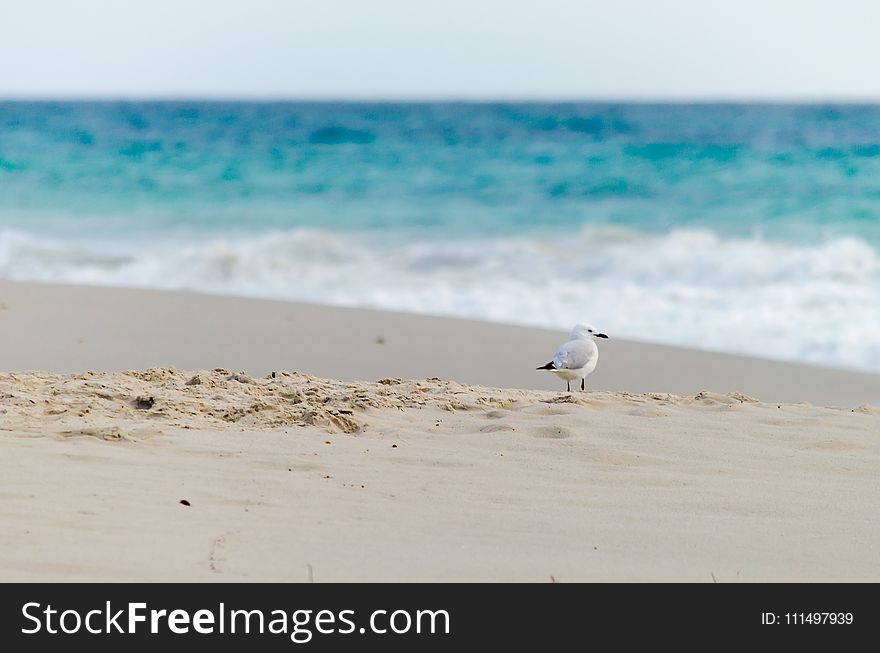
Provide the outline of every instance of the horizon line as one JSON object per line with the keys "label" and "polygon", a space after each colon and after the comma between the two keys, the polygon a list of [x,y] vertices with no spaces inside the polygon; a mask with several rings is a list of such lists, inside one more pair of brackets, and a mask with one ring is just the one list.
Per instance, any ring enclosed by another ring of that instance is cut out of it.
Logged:
{"label": "horizon line", "polygon": [[412,104],[696,104],[737,104],[804,105],[839,104],[848,105],[880,105],[880,96],[760,96],[644,96],[608,95],[586,96],[565,95],[529,96],[506,95],[491,96],[447,95],[428,96],[422,95],[330,95],[310,95],[268,94],[264,95],[228,94],[88,94],[24,94],[0,92],[0,102],[218,102],[241,103],[364,103],[387,104],[393,103]]}

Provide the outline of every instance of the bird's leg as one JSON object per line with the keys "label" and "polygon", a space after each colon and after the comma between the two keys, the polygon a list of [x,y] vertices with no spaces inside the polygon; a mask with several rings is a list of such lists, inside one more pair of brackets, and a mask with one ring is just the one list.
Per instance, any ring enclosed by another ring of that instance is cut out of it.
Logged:
{"label": "bird's leg", "polygon": [[570,391],[570,381],[567,381],[567,391],[571,392]]}
{"label": "bird's leg", "polygon": [[581,386],[581,390],[584,391],[585,391],[585,379],[582,379]]}

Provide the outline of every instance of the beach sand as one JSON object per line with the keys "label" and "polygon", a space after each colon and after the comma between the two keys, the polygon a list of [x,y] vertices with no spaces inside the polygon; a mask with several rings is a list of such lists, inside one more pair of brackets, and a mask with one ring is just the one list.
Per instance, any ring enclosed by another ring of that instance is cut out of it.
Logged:
{"label": "beach sand", "polygon": [[204,295],[2,282],[0,286],[0,479],[0,580],[517,581],[745,581],[880,580],[880,485],[880,377],[616,340],[601,343],[601,360],[586,392],[563,393],[559,379],[531,369],[545,362],[564,333],[457,320]]}

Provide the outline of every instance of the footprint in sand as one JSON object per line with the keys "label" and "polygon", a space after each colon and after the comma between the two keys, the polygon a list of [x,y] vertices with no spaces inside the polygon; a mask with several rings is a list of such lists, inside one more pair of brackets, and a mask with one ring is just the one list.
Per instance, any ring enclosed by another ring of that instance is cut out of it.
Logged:
{"label": "footprint in sand", "polygon": [[108,442],[136,442],[149,439],[163,434],[163,431],[140,429],[128,430],[122,429],[116,426],[110,426],[106,427],[86,427],[77,429],[67,430],[57,432],[57,435],[65,439],[81,437],[92,438]]}
{"label": "footprint in sand", "polygon": [[528,433],[536,438],[555,439],[564,439],[573,437],[574,433],[568,428],[561,426],[550,426],[533,429]]}
{"label": "footprint in sand", "polygon": [[669,413],[660,408],[652,406],[648,406],[644,407],[640,407],[627,411],[627,414],[638,417],[665,417],[669,415]]}
{"label": "footprint in sand", "polygon": [[581,409],[579,406],[572,404],[538,404],[528,406],[521,411],[524,413],[545,416],[566,416],[579,413]]}
{"label": "footprint in sand", "polygon": [[499,423],[501,424],[493,424],[480,428],[480,432],[485,433],[489,433],[509,431],[517,431],[514,427],[507,424]]}
{"label": "footprint in sand", "polygon": [[79,429],[62,431],[57,434],[64,438],[81,437],[90,437],[106,441],[119,441],[126,439],[127,433],[117,427],[87,427]]}

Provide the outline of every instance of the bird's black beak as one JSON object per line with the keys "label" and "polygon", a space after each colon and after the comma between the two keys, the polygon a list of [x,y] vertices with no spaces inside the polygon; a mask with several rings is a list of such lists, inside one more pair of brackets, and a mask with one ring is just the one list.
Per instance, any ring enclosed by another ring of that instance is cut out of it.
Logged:
{"label": "bird's black beak", "polygon": [[609,337],[605,334],[603,333],[594,334],[596,335],[594,336],[598,338],[603,338],[607,339]]}

